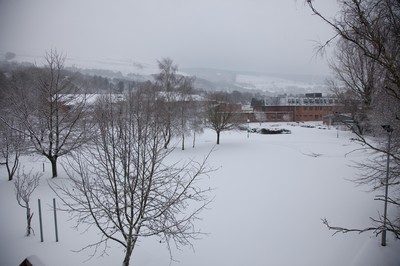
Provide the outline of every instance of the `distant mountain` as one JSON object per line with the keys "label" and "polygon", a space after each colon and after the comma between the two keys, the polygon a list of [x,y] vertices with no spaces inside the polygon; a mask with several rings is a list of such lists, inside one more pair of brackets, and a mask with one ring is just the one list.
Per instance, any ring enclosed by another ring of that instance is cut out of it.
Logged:
{"label": "distant mountain", "polygon": [[[293,74],[251,72],[222,70],[209,68],[181,68],[179,72],[183,75],[196,76],[195,87],[211,91],[231,91],[235,90],[242,91],[252,91],[270,95],[285,94],[297,94],[313,92],[318,92],[327,93],[329,88],[324,84],[326,76]],[[65,64],[68,69],[81,72],[85,74],[102,76],[110,78],[123,78],[138,81],[153,80],[152,76],[158,72],[158,67],[156,63],[152,64],[128,59],[120,59],[108,58],[96,59],[72,57],[67,57]],[[16,55],[13,61],[35,63],[39,65],[44,63],[43,56],[20,55]]]}
{"label": "distant mountain", "polygon": [[268,94],[281,94],[285,93],[290,94],[296,94],[312,92],[317,92],[328,93],[328,86],[325,84],[326,76],[311,75],[293,74],[264,73],[256,72],[232,71],[204,68],[185,68],[180,71],[195,76],[199,79],[207,80],[211,82],[215,85],[215,89],[230,90],[254,90]]}

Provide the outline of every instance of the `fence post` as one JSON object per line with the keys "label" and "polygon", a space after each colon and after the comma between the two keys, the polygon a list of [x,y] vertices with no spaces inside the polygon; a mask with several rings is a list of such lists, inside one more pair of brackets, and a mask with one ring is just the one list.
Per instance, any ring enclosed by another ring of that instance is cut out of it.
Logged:
{"label": "fence post", "polygon": [[43,233],[42,220],[41,207],[41,203],[40,199],[38,199],[39,215],[40,231],[41,242],[45,241],[43,239]]}
{"label": "fence post", "polygon": [[57,220],[56,209],[56,205],[55,198],[53,198],[53,204],[54,214],[55,230],[56,241],[57,243],[59,239],[58,238],[58,231]]}

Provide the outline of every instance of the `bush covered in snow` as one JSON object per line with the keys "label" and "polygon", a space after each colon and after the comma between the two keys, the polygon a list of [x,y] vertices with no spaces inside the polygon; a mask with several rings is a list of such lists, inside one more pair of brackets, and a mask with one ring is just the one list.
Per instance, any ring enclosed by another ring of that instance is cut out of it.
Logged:
{"label": "bush covered in snow", "polygon": [[286,129],[275,128],[271,129],[262,128],[259,132],[261,134],[291,134],[291,131]]}

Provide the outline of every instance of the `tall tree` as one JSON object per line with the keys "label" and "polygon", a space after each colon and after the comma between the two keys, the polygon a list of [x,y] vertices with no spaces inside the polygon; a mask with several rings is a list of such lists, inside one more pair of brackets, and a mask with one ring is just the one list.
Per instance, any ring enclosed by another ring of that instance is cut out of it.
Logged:
{"label": "tall tree", "polygon": [[[372,184],[374,189],[380,189],[389,187],[389,198],[383,199],[385,204],[391,204],[395,206],[400,206],[400,200],[395,196],[390,197],[390,193],[397,190],[400,183],[398,180],[400,167],[400,121],[399,117],[400,95],[400,33],[400,0],[338,0],[341,9],[336,19],[330,19],[320,13],[314,5],[312,0],[306,0],[315,15],[319,17],[335,31],[336,35],[324,45],[320,46],[322,48],[334,39],[339,39],[339,52],[349,57],[341,61],[334,70],[348,80],[352,77],[351,83],[353,92],[361,98],[366,104],[370,104],[368,117],[370,121],[368,125],[376,138],[366,137],[355,130],[356,140],[377,153],[369,165],[364,163],[359,166],[368,171],[366,177],[358,180],[363,183]],[[372,230],[379,234],[388,230],[393,232],[396,237],[400,237],[398,222],[399,218],[394,216],[381,216],[374,220],[374,226],[363,229],[349,229],[331,226],[325,219],[324,223],[332,230],[344,232],[354,231],[363,232]],[[378,158],[385,158],[385,162],[391,163],[382,169],[382,161]],[[390,125],[390,131],[382,129],[381,125]],[[361,83],[361,90],[354,86]],[[355,52],[351,53],[343,49],[348,49]],[[388,179],[383,177],[387,175]]]}
{"label": "tall tree", "polygon": [[[23,146],[24,142],[22,134],[19,133],[11,129],[7,124],[0,120],[0,165],[4,165],[6,168],[8,176],[8,180],[11,181],[15,174],[19,165],[19,159],[20,155],[23,150]],[[0,116],[4,117],[9,124],[15,125],[15,120],[12,114],[7,116],[9,104],[7,97],[12,89],[10,81],[6,77],[4,73],[0,72]]]}
{"label": "tall tree", "polygon": [[[24,140],[22,134],[18,132],[13,130],[0,120],[0,165],[4,165],[6,168],[8,176],[8,180],[11,181],[13,178],[18,168],[19,164],[19,160],[20,156],[23,151],[24,147]],[[10,121],[11,125],[13,125],[11,118]]]}
{"label": "tall tree", "polygon": [[[400,53],[400,49],[398,46],[400,39],[399,29],[400,21],[400,3],[396,0],[350,0],[352,1],[342,0],[338,1],[341,8],[340,14],[340,18],[330,20],[318,11],[313,4],[314,0],[307,0],[308,4],[314,13],[334,29],[336,33],[335,37],[340,38],[343,42],[351,43],[351,47],[355,47],[362,51],[362,57],[373,62],[381,67],[386,81],[385,88],[385,92],[395,98],[400,99],[400,65],[398,64]],[[330,43],[329,41],[320,48]]]}
{"label": "tall tree", "polygon": [[64,185],[55,185],[54,189],[66,206],[66,210],[71,211],[79,223],[94,226],[101,232],[101,239],[89,247],[98,247],[103,244],[107,247],[107,241],[115,241],[124,247],[125,253],[122,265],[130,265],[133,250],[141,237],[156,236],[169,247],[172,240],[177,246],[190,244],[191,240],[202,234],[194,227],[194,221],[198,219],[200,212],[211,202],[208,196],[209,188],[204,189],[198,183],[199,177],[208,171],[204,161],[199,163],[192,161],[167,165],[165,160],[172,150],[164,148],[162,129],[164,125],[159,123],[157,110],[158,106],[151,92],[142,89],[128,95],[124,101],[116,103],[107,97],[100,101],[95,114],[96,126],[99,133],[85,148],[75,152],[68,166],[69,181]]}
{"label": "tall tree", "polygon": [[64,74],[64,63],[65,57],[53,49],[45,55],[46,65],[43,69],[36,68],[31,71],[35,72],[27,74],[34,78],[22,83],[19,76],[14,81],[14,89],[12,93],[8,98],[9,102],[8,117],[12,114],[16,122],[15,124],[11,124],[7,119],[6,114],[0,115],[3,122],[16,131],[27,136],[34,150],[45,157],[51,162],[52,170],[52,177],[57,177],[57,162],[58,158],[67,154],[79,147],[86,141],[87,133],[83,125],[83,115],[85,110],[86,96],[80,93],[80,88],[71,83],[71,77]]}
{"label": "tall tree", "polygon": [[225,93],[215,93],[210,95],[207,110],[207,117],[208,121],[207,122],[208,126],[216,132],[217,136],[217,144],[220,144],[220,133],[224,131],[228,131],[233,129],[237,127],[239,123],[237,113],[235,109],[235,106],[228,101],[228,95]]}
{"label": "tall tree", "polygon": [[334,60],[331,61],[330,66],[341,85],[334,90],[336,95],[351,113],[355,129],[361,136],[368,128],[368,117],[371,113],[374,103],[373,101],[377,99],[379,92],[384,85],[384,81],[382,69],[375,61],[365,56],[363,51],[357,46],[352,43],[345,40],[339,40],[337,46]]}
{"label": "tall tree", "polygon": [[198,101],[193,101],[190,110],[188,111],[192,113],[189,114],[189,121],[188,121],[191,132],[193,138],[192,143],[192,147],[194,148],[196,144],[196,135],[199,133],[203,133],[207,118],[206,115],[206,111],[202,102]]}
{"label": "tall tree", "polygon": [[159,72],[156,76],[155,74],[156,85],[159,92],[157,96],[158,103],[160,113],[159,114],[160,119],[163,121],[163,125],[164,147],[167,148],[171,140],[174,133],[179,126],[178,116],[179,110],[177,107],[177,103],[179,99],[179,89],[182,83],[182,76],[178,75],[178,66],[174,64],[172,59],[168,58],[164,58],[158,62]]}
{"label": "tall tree", "polygon": [[179,97],[178,102],[179,113],[178,111],[179,125],[179,130],[181,137],[181,149],[184,150],[185,148],[185,135],[189,130],[190,123],[189,123],[191,116],[195,115],[194,111],[196,107],[193,101],[192,95],[193,93],[193,85],[194,79],[191,77],[182,77],[181,83],[178,89],[178,93]]}

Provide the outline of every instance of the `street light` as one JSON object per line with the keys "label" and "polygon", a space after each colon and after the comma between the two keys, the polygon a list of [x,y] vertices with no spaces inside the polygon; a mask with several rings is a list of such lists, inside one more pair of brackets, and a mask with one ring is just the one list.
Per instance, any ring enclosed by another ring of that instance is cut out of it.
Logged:
{"label": "street light", "polygon": [[336,119],[334,120],[336,120],[338,124],[337,125],[337,129],[336,127],[337,131],[337,138],[339,138],[339,112],[334,112],[335,117]]}
{"label": "street light", "polygon": [[383,224],[382,239],[381,244],[382,246],[386,246],[386,242],[387,216],[387,203],[388,195],[389,175],[389,165],[390,155],[391,135],[394,129],[389,125],[382,125],[382,128],[388,133],[388,137],[387,156],[387,164],[386,173],[385,192],[385,197],[384,204],[385,202],[384,209],[384,219]]}
{"label": "street light", "polygon": [[247,138],[249,138],[250,129],[249,122],[250,124],[250,119],[247,119]]}

